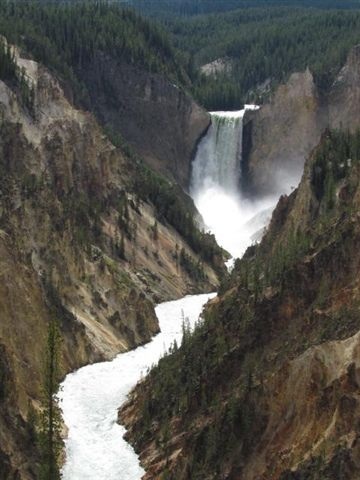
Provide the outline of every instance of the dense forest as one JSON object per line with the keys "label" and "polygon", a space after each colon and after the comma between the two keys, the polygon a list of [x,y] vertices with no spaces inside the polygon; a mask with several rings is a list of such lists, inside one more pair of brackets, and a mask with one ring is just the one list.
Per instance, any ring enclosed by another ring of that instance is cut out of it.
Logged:
{"label": "dense forest", "polygon": [[[287,79],[291,72],[310,68],[319,86],[326,91],[343,64],[351,47],[360,42],[360,11],[353,9],[359,5],[355,0],[342,2],[321,0],[313,2],[287,0],[270,2],[237,0],[227,2],[174,0],[166,2],[151,2],[136,0],[117,3],[91,2],[16,2],[0,0],[0,33],[29,52],[32,56],[54,70],[71,87],[76,101],[89,108],[89,94],[84,73],[86,66],[101,54],[111,58],[116,62],[124,62],[139,66],[149,71],[165,75],[175,83],[190,91],[205,108],[212,110],[240,108],[245,101],[261,102],[273,87]],[[202,66],[220,58],[224,60],[225,69],[209,76],[201,72]],[[142,13],[151,14],[152,19],[147,20],[127,6],[135,7]]]}
{"label": "dense forest", "polygon": [[56,3],[52,2],[19,2],[0,0],[0,34],[5,36],[9,42],[17,44],[37,60],[56,72],[58,76],[72,88],[76,100],[87,106],[88,92],[81,73],[84,68],[99,52],[112,58],[117,62],[124,62],[137,65],[151,72],[161,73],[179,83],[186,83],[186,76],[182,68],[176,61],[174,51],[167,36],[162,29],[133,12],[118,5],[112,5],[101,2]]}
{"label": "dense forest", "polygon": [[243,8],[264,7],[286,6],[326,8],[357,8],[360,4],[358,0],[220,0],[150,0],[122,0],[125,4],[139,8],[142,12],[154,15],[183,15],[187,16],[196,15],[207,13],[222,12]]}
{"label": "dense forest", "polygon": [[[210,110],[233,109],[241,108],[242,104],[247,101],[260,102],[279,82],[286,81],[291,72],[304,70],[309,67],[321,89],[326,90],[331,84],[345,60],[350,48],[360,41],[360,14],[358,10],[360,3],[356,0],[343,1],[331,0],[227,0],[220,2],[213,0],[173,0],[148,2],[144,0],[133,0],[127,3],[138,8],[141,12],[157,18],[172,35],[173,41],[193,83],[192,92],[200,103]],[[211,75],[201,74],[200,67],[221,58],[224,68]]]}
{"label": "dense forest", "polygon": [[[185,55],[183,60],[193,81],[193,92],[198,100],[210,110],[229,109],[239,108],[245,101],[254,100],[259,102],[264,93],[261,87],[265,82],[273,87],[278,83],[286,80],[293,71],[304,71],[308,66],[313,73],[318,85],[325,91],[330,85],[344,62],[351,47],[360,42],[360,11],[307,9],[278,7],[237,10],[229,13],[205,15],[187,18],[167,18],[164,22],[167,29],[172,33],[175,45]],[[199,74],[200,67],[219,58],[224,58],[227,69],[210,76]]]}

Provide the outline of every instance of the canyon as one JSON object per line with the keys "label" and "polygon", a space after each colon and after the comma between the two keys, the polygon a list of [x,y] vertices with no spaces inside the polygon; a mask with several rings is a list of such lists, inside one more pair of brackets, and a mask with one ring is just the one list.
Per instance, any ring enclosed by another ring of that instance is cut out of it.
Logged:
{"label": "canyon", "polygon": [[[144,167],[111,143],[92,114],[78,109],[69,101],[58,81],[45,67],[15,51],[16,59],[34,93],[34,101],[31,111],[24,103],[18,89],[0,80],[0,148],[1,170],[0,205],[1,280],[0,293],[2,310],[0,328],[1,400],[0,428],[1,478],[36,478],[37,453],[28,421],[30,411],[38,409],[43,379],[42,369],[48,324],[53,317],[59,321],[62,336],[61,375],[86,364],[112,358],[117,354],[149,341],[159,328],[154,309],[155,303],[217,288],[222,263],[221,252],[217,246],[218,258],[203,260],[200,250],[196,253],[182,234],[161,215],[150,199],[144,200],[144,185],[141,199],[134,185],[134,178],[146,180],[148,175]],[[203,241],[215,246],[212,237],[202,234],[188,221],[188,234],[200,249]],[[195,210],[191,200],[182,193],[188,219]],[[175,188],[168,179],[161,179],[160,183],[169,196]],[[196,278],[190,268],[202,274]]]}
{"label": "canyon", "polygon": [[[119,420],[128,430],[126,437],[134,447],[146,472],[143,478],[192,479],[276,480],[357,479],[360,473],[357,415],[358,408],[359,328],[358,242],[359,238],[359,130],[357,80],[359,50],[355,47],[329,94],[324,123],[313,120],[323,110],[314,101],[311,72],[293,75],[286,86],[280,86],[274,98],[283,102],[282,112],[288,111],[287,121],[297,117],[296,125],[273,121],[279,113],[266,104],[259,111],[245,112],[244,123],[245,140],[247,127],[251,129],[253,143],[249,151],[249,171],[258,181],[253,191],[268,193],[265,180],[274,187],[275,176],[280,183],[287,177],[295,179],[306,155],[306,162],[299,186],[280,198],[264,236],[259,244],[249,247],[242,258],[236,261],[230,278],[222,281],[218,296],[206,306],[202,321],[193,334],[185,338],[179,349],[160,361],[134,389],[127,403],[120,408]],[[261,164],[251,163],[255,150],[268,148],[263,151],[263,160],[279,154],[278,163]],[[291,87],[299,83],[308,102],[292,93]],[[262,141],[256,136],[261,118],[263,122]],[[296,105],[304,114],[298,118],[294,113]],[[274,155],[264,138],[271,138]],[[297,144],[290,139],[300,133]]]}
{"label": "canyon", "polygon": [[[354,47],[329,92],[320,92],[310,71],[292,74],[258,109],[245,107],[241,112],[206,112],[191,97],[184,85],[133,64],[119,63],[99,51],[80,73],[90,92],[89,108],[76,102],[69,86],[53,71],[12,46],[17,63],[33,93],[33,104],[27,105],[17,86],[0,80],[0,276],[1,321],[0,326],[0,478],[36,479],[39,456],[29,418],[31,410],[40,410],[44,346],[50,321],[57,318],[61,333],[61,377],[90,363],[101,372],[105,361],[133,358],[160,330],[154,305],[190,295],[219,291],[219,295],[209,303],[195,333],[187,335],[181,347],[165,358],[139,383],[118,415],[128,430],[125,438],[133,445],[146,472],[144,478],[191,479],[268,479],[281,480],[316,479],[359,478],[358,415],[358,248],[359,167],[350,147],[350,137],[335,137],[334,128],[356,135],[359,124],[360,47]],[[220,224],[211,225],[214,205],[207,200],[216,193],[203,184],[216,177],[215,185],[236,202],[220,204]],[[238,258],[229,276],[223,263],[230,256],[216,244],[214,232],[218,243]],[[120,406],[131,386],[129,382],[112,404],[113,410]],[[221,152],[212,169],[200,157],[214,157],[214,149]],[[177,312],[177,338],[180,346],[181,320]],[[267,223],[271,221],[260,244],[250,245],[261,238]],[[114,96],[102,94],[105,83]],[[142,366],[130,380],[137,382]],[[270,220],[270,214],[281,192],[281,197]],[[81,375],[81,369],[65,381]]]}

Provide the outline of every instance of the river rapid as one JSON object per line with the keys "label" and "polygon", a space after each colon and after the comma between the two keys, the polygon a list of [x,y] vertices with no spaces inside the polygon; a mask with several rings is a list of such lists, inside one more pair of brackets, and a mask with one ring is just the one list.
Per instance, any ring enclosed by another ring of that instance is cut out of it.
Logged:
{"label": "river rapid", "polygon": [[60,388],[59,397],[64,421],[68,429],[68,435],[65,442],[66,452],[66,461],[62,471],[62,479],[67,480],[140,480],[145,472],[140,465],[138,457],[132,448],[123,438],[125,429],[117,423],[117,412],[120,405],[125,402],[128,394],[149,368],[161,358],[175,340],[181,343],[183,319],[187,318],[193,328],[206,302],[217,294],[204,294],[206,295],[189,296],[177,301],[160,304],[156,309],[161,331],[151,342],[134,350],[118,355],[114,360],[86,366],[66,376]]}

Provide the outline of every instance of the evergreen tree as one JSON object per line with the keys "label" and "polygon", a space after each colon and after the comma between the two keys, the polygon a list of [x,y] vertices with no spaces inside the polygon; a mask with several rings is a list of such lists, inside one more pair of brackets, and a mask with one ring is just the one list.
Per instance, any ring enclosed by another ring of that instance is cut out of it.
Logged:
{"label": "evergreen tree", "polygon": [[48,327],[47,341],[45,349],[44,358],[43,386],[42,401],[42,410],[40,419],[39,444],[41,452],[41,463],[39,475],[39,480],[55,480],[60,479],[59,464],[59,457],[62,443],[60,434],[61,426],[61,414],[56,395],[58,391],[60,378],[60,359],[61,337],[58,324],[56,320],[51,320]]}

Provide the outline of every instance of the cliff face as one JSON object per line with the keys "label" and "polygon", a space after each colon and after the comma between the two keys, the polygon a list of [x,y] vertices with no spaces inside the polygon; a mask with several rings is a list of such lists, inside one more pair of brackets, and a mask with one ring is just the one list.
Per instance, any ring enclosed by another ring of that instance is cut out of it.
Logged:
{"label": "cliff face", "polygon": [[360,86],[360,46],[352,48],[345,65],[340,72],[330,92],[327,100],[328,106],[328,123],[331,128],[338,128],[349,129],[353,131],[359,126]]}
{"label": "cliff face", "polygon": [[[251,142],[250,150],[245,147],[245,161],[252,185],[255,190],[278,191],[281,186],[290,182],[293,178],[298,180],[301,176],[305,158],[318,141],[323,130],[320,101],[311,72],[308,70],[303,73],[293,73],[286,84],[280,85],[268,103],[262,106],[260,110],[246,112],[244,138]],[[249,140],[247,132],[251,128]],[[245,184],[249,179],[244,180]]]}
{"label": "cliff face", "polygon": [[307,162],[299,188],[288,197],[282,197],[273,215],[269,230],[259,246],[249,248],[243,259],[237,262],[230,281],[222,285],[219,297],[208,304],[202,324],[177,352],[161,361],[146,380],[137,386],[129,402],[120,412],[120,419],[129,429],[128,437],[140,453],[142,462],[147,470],[146,479],[155,479],[165,472],[169,479],[313,480],[358,479],[360,472],[358,423],[355,419],[359,408],[358,390],[360,366],[359,359],[359,252],[360,233],[358,212],[360,199],[359,136],[327,132]]}
{"label": "cliff face", "polygon": [[[151,74],[138,67],[125,64],[118,64],[102,54],[98,54],[95,59],[81,74],[86,84],[90,86],[90,105],[102,123],[121,133],[123,137],[148,163],[151,167],[175,180],[184,188],[188,188],[190,177],[191,162],[196,149],[197,143],[210,124],[210,115],[195,103],[193,99],[177,86],[171,83],[163,76],[156,74]],[[112,94],[104,95],[104,88]]]}
{"label": "cliff face", "polygon": [[328,93],[324,94],[317,87],[310,71],[292,74],[288,82],[279,86],[268,102],[263,105],[260,110],[254,112],[248,111],[245,116],[244,139],[244,160],[246,177],[244,181],[244,188],[263,193],[268,193],[282,191],[285,185],[296,185],[301,177],[305,159],[318,142],[322,133],[327,128],[335,128],[355,130],[360,124],[359,108],[360,104],[360,66],[359,47],[354,47],[349,54],[347,61]]}
{"label": "cliff face", "polygon": [[[36,453],[28,424],[29,404],[37,405],[41,388],[46,336],[50,319],[57,318],[62,336],[62,374],[90,362],[111,358],[117,353],[148,341],[159,329],[152,302],[183,296],[187,293],[214,289],[218,279],[211,267],[194,253],[184,238],[159,215],[153,203],[140,200],[133,187],[133,180],[136,170],[133,161],[112,145],[91,115],[74,108],[65,97],[57,81],[40,64],[17,57],[18,65],[25,69],[27,80],[34,90],[34,103],[30,109],[25,106],[20,91],[0,81],[0,305],[0,478],[36,479]],[[201,279],[180,262],[180,250],[190,265],[201,265]]]}

